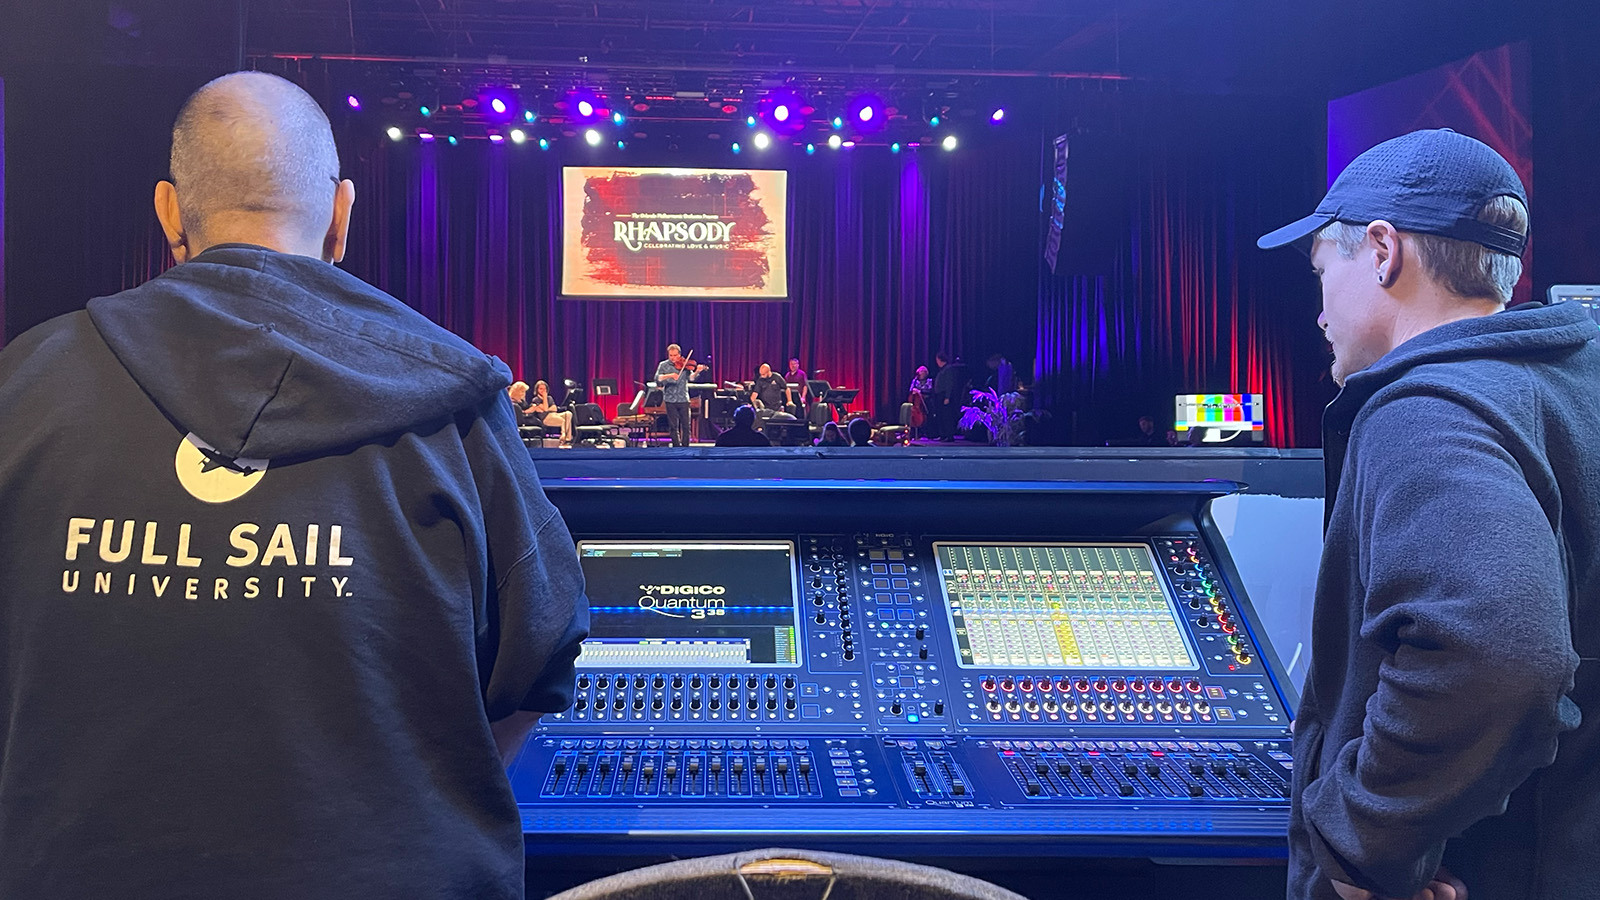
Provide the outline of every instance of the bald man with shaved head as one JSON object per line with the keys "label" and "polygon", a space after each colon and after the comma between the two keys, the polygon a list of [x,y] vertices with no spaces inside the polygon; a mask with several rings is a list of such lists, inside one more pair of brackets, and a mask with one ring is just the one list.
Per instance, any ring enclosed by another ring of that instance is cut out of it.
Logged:
{"label": "bald man with shaved head", "polygon": [[[156,186],[155,211],[178,265],[151,281],[34,328],[0,353],[0,565],[0,898],[522,898],[522,831],[505,770],[540,714],[567,708],[589,612],[572,538],[543,492],[515,428],[506,368],[387,295],[339,270],[354,201],[326,115],[299,86],[265,73],[235,73],[206,84],[185,103],[172,132],[171,179]],[[103,388],[91,401],[78,387],[87,378]]]}

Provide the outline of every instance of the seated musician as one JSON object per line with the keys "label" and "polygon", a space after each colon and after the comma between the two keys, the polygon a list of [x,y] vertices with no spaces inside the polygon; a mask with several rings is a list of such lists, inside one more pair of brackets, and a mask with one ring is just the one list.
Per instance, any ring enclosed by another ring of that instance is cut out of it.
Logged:
{"label": "seated musician", "polygon": [[547,382],[541,380],[536,383],[530,405],[527,411],[530,416],[538,418],[540,424],[547,426],[559,426],[561,430],[561,443],[570,444],[573,438],[573,412],[558,409],[549,393]]}
{"label": "seated musician", "polygon": [[763,363],[759,369],[759,374],[751,390],[750,399],[757,409],[775,412],[786,411],[790,388],[782,376],[775,374],[769,364]]}
{"label": "seated musician", "polygon": [[772,444],[763,434],[755,430],[756,411],[751,405],[742,405],[734,411],[732,426],[717,437],[715,447],[768,447]]}
{"label": "seated musician", "polygon": [[533,415],[529,408],[528,394],[530,389],[527,383],[519,380],[513,383],[506,389],[515,413],[518,426],[534,426],[540,424],[539,417]]}

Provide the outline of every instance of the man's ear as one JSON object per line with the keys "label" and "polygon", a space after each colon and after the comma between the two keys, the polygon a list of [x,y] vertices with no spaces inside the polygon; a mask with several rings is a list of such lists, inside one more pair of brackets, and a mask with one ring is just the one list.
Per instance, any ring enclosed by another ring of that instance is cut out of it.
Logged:
{"label": "man's ear", "polygon": [[341,262],[345,255],[351,212],[355,198],[355,187],[353,181],[346,179],[340,182],[336,190],[333,207],[333,213],[329,229],[324,238],[322,259],[326,262],[333,263]]}
{"label": "man's ear", "polygon": [[163,180],[158,182],[153,196],[155,212],[175,260],[179,264],[187,262],[191,254],[190,243],[182,222],[177,197],[175,185],[169,181]]}
{"label": "man's ear", "polygon": [[1367,237],[1373,248],[1373,265],[1375,278],[1381,287],[1392,287],[1401,275],[1405,261],[1403,243],[1399,232],[1392,224],[1384,220],[1377,220],[1367,225]]}

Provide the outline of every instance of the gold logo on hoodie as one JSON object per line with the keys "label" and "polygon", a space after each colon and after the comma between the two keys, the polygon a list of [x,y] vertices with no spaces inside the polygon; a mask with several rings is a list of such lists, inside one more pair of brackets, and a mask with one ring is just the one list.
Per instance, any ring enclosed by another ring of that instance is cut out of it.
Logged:
{"label": "gold logo on hoodie", "polygon": [[240,458],[231,460],[191,432],[180,443],[176,453],[175,468],[180,484],[195,498],[208,503],[223,503],[237,499],[252,490],[260,481],[269,464],[269,460]]}

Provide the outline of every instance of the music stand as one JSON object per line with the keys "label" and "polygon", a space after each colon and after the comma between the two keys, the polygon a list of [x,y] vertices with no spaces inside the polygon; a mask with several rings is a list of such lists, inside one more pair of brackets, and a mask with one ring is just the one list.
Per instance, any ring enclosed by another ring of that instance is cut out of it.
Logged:
{"label": "music stand", "polygon": [[612,396],[618,394],[619,388],[617,379],[609,378],[598,378],[593,381],[594,392],[596,396]]}
{"label": "music stand", "polygon": [[822,398],[822,402],[835,410],[836,420],[842,421],[846,417],[848,404],[854,401],[859,394],[860,389],[847,389],[835,388],[830,386]]}
{"label": "music stand", "polygon": [[[690,420],[690,427],[691,443],[697,439],[704,439],[700,432],[704,430],[702,424],[707,418],[706,404],[709,398],[713,396],[719,386],[714,382],[691,382],[686,385],[691,399]],[[693,400],[700,399],[700,416],[696,418]]]}

